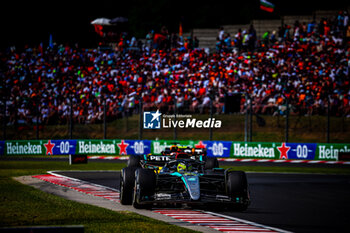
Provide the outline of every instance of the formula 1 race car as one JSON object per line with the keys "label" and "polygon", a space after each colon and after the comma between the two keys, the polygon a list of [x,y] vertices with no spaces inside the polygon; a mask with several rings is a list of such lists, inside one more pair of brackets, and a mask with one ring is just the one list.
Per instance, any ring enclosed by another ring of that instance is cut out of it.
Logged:
{"label": "formula 1 race car", "polygon": [[120,200],[121,204],[126,205],[132,204],[135,208],[150,208],[155,204],[186,204],[193,207],[203,205],[207,207],[214,205],[217,207],[232,208],[241,211],[246,210],[250,203],[250,200],[246,175],[243,171],[233,171],[229,169],[225,170],[217,167],[206,169],[206,161],[202,158],[192,158],[187,154],[183,153],[170,156],[168,161],[159,161],[155,163],[143,158],[139,158],[138,163],[129,163],[128,167],[121,169],[120,182]]}

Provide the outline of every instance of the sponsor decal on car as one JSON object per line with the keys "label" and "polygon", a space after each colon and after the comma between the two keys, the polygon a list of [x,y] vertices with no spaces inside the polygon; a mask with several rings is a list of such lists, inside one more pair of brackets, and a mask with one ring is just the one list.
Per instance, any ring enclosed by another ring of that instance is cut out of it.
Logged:
{"label": "sponsor decal on car", "polygon": [[150,162],[151,161],[170,161],[170,157],[168,156],[164,156],[156,155],[158,156],[152,155],[149,157]]}

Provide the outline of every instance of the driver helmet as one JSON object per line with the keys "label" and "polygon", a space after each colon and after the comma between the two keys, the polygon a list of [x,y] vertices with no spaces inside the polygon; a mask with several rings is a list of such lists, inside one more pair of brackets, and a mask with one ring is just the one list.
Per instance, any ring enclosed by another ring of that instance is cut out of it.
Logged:
{"label": "driver helmet", "polygon": [[191,165],[187,165],[184,163],[180,162],[177,166],[177,171],[180,172],[190,171],[192,170],[192,166]]}

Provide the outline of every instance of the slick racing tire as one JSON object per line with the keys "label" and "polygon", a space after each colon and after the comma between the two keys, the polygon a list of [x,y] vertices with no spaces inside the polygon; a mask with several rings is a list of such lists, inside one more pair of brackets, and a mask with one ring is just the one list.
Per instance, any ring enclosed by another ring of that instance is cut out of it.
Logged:
{"label": "slick racing tire", "polygon": [[213,157],[207,157],[206,160],[205,167],[203,168],[208,169],[219,168],[219,164],[217,158]]}
{"label": "slick racing tire", "polygon": [[127,167],[141,167],[140,162],[141,159],[140,156],[134,155],[130,155],[127,163]]}
{"label": "slick racing tire", "polygon": [[249,197],[248,185],[247,178],[245,172],[241,171],[232,171],[228,173],[226,182],[227,194],[232,197],[237,197],[241,199],[241,203],[234,203],[232,204],[232,208],[238,211],[243,211],[247,209],[249,205],[250,202]]}
{"label": "slick racing tire", "polygon": [[130,205],[132,204],[132,200],[133,192],[135,181],[135,172],[137,168],[135,167],[126,167],[121,170],[120,177],[120,203],[123,205]]}
{"label": "slick racing tire", "polygon": [[154,195],[156,184],[156,176],[153,170],[138,168],[135,173],[135,181],[133,199],[132,204],[134,208],[139,209],[147,209],[152,207],[152,204],[142,204],[141,202],[145,197],[149,197],[153,195]]}

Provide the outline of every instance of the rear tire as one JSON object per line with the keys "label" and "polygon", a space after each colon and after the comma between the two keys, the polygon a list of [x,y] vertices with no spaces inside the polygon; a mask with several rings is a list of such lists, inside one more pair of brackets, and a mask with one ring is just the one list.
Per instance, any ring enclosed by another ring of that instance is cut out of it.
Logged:
{"label": "rear tire", "polygon": [[133,199],[132,204],[134,208],[139,209],[144,209],[151,208],[153,204],[142,204],[141,202],[145,197],[149,197],[153,195],[154,195],[156,184],[156,176],[153,170],[138,168],[135,173],[135,181]]}
{"label": "rear tire", "polygon": [[130,205],[132,204],[132,200],[133,192],[135,181],[135,172],[136,168],[134,167],[126,167],[121,170],[120,177],[120,203],[123,205]]}
{"label": "rear tire", "polygon": [[137,155],[130,155],[127,163],[127,167],[141,167],[140,163],[141,157]]}
{"label": "rear tire", "polygon": [[206,158],[205,169],[208,169],[219,168],[219,164],[217,158],[215,157],[208,157]]}
{"label": "rear tire", "polygon": [[245,172],[241,171],[233,171],[228,173],[227,178],[226,189],[227,187],[227,194],[231,197],[237,197],[243,199],[238,203],[232,203],[232,208],[233,208],[238,211],[243,211],[247,209],[250,203],[248,191],[248,185],[247,178]]}

